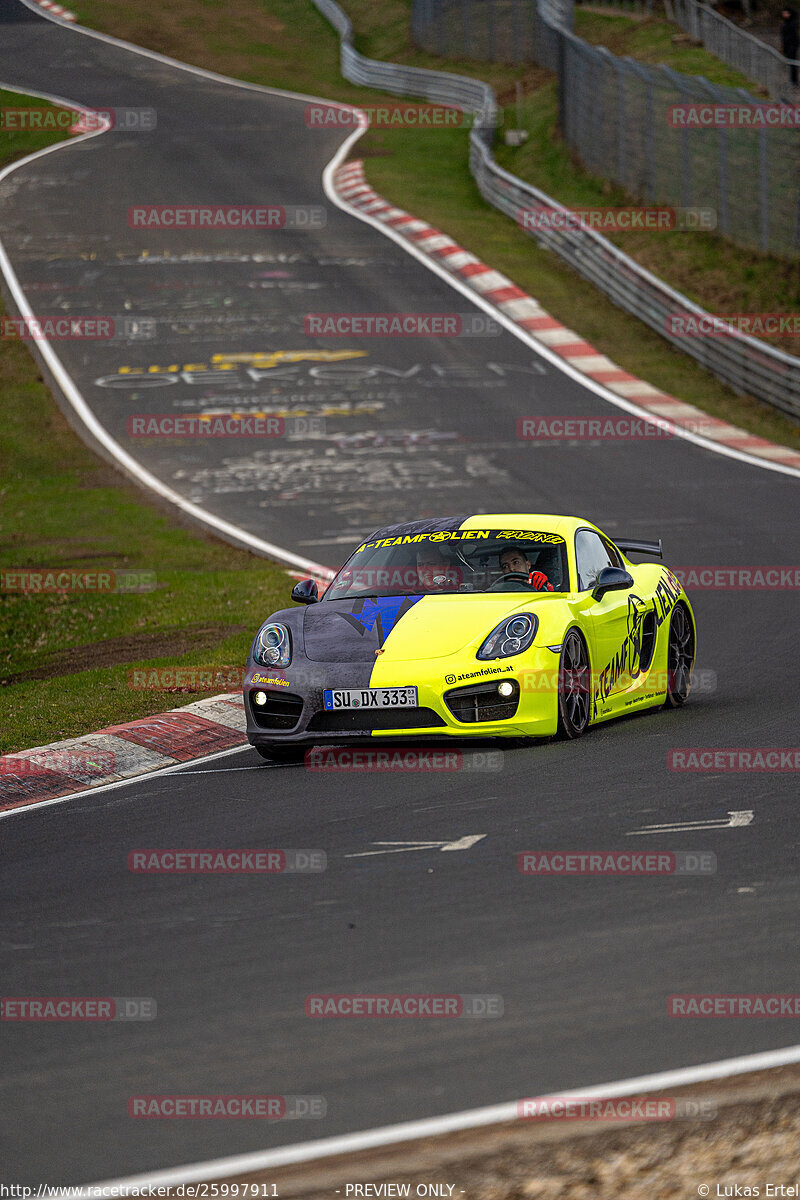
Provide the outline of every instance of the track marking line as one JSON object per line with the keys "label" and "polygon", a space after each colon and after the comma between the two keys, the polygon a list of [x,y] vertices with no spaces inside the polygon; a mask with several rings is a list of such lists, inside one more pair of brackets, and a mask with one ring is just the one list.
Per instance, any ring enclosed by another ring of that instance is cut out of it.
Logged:
{"label": "track marking line", "polygon": [[420,840],[411,842],[403,841],[377,841],[370,844],[381,847],[397,847],[390,849],[383,849],[344,855],[345,858],[351,858],[408,852],[417,850],[438,849],[443,852],[466,850],[487,836],[488,835],[468,835],[456,840],[450,841],[434,840],[430,841]]}
{"label": "track marking line", "polygon": [[[518,1115],[518,1100],[491,1106],[393,1125],[261,1151],[185,1165],[152,1173],[109,1180],[86,1186],[97,1187],[160,1187],[227,1178],[296,1163],[310,1162],[336,1155],[356,1152],[521,1119]],[[569,1095],[576,1100],[594,1098],[599,1094],[609,1098],[659,1091],[794,1064],[800,1062],[800,1044],[779,1049],[721,1060],[577,1089],[569,1088]],[[564,1095],[562,1091],[548,1094],[554,1098]],[[82,1200],[75,1191],[71,1200]],[[91,1194],[87,1192],[83,1200],[91,1200]]]}
{"label": "track marking line", "polygon": [[674,833],[686,831],[698,831],[718,829],[747,827],[752,824],[754,817],[754,810],[740,810],[738,811],[729,811],[727,818],[712,819],[695,821],[648,825],[637,830],[628,832],[625,836],[634,836],[650,834]]}
{"label": "track marking line", "polygon": [[26,805],[0,812],[0,820],[11,818],[47,807],[59,805],[78,798],[87,799],[96,795],[127,786],[143,783],[162,776],[180,772],[184,767],[198,761],[209,762],[222,757],[251,750],[251,746],[244,744],[206,755],[196,760],[190,760],[186,763],[177,763],[124,779],[86,789],[82,789],[70,794],[39,801]]}

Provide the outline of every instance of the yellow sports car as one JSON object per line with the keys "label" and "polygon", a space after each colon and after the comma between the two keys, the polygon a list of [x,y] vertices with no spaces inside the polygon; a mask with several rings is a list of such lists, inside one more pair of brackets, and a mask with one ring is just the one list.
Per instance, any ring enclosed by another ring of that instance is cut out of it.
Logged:
{"label": "yellow sports car", "polygon": [[661,542],[611,538],[582,518],[537,514],[483,514],[406,523],[380,529],[359,545],[320,597],[313,579],[295,584],[291,599],[303,607],[274,612],[256,633],[243,686],[249,740],[265,758],[298,758],[312,745],[394,738],[581,736],[591,725],[650,707],[683,705],[689,695],[696,643],[695,615],[680,582],[670,570],[656,563],[630,563],[627,554],[661,557]]}

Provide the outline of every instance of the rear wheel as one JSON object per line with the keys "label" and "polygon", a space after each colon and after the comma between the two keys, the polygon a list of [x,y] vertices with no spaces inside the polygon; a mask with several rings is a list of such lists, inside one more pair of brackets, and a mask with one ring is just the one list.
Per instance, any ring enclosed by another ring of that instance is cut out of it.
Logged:
{"label": "rear wheel", "polygon": [[272,747],[258,746],[253,747],[263,759],[270,761],[288,763],[303,762],[307,747],[291,746],[276,746]]}
{"label": "rear wheel", "polygon": [[567,633],[563,643],[560,659],[558,696],[559,700],[559,714],[558,729],[561,736],[571,739],[581,736],[588,726],[590,710],[590,669],[588,653],[585,642],[578,630],[574,628]]}
{"label": "rear wheel", "polygon": [[686,605],[678,602],[673,611],[670,622],[667,658],[668,683],[665,707],[679,707],[685,703],[690,692],[692,670],[695,656],[695,640],[693,627]]}

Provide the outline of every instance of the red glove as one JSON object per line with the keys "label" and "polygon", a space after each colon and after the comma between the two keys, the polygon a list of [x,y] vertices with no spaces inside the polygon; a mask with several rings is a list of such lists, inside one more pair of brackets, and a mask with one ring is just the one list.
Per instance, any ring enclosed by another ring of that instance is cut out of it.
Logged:
{"label": "red glove", "polygon": [[529,578],[529,583],[537,590],[543,590],[554,591],[553,585],[550,583],[545,574],[539,571],[531,571]]}

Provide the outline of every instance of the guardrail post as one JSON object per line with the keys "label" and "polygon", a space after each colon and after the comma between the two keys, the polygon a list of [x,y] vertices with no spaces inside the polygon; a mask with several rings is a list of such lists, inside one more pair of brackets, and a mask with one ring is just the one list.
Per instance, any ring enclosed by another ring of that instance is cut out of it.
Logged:
{"label": "guardrail post", "polygon": [[[718,180],[717,211],[718,218],[717,227],[720,233],[727,234],[729,229],[728,191],[729,187],[728,170],[728,152],[727,129],[721,124],[718,129],[717,149],[718,169],[717,174]],[[720,92],[705,77],[696,76],[697,81],[706,91],[713,101],[718,101]]]}
{"label": "guardrail post", "polygon": [[643,187],[637,183],[632,189],[637,195],[642,194],[647,203],[655,199],[655,146],[654,79],[650,70],[634,60],[626,58],[625,62],[629,72],[637,76],[644,90],[644,125],[643,129],[644,147],[644,164]]}
{"label": "guardrail post", "polygon": [[567,110],[566,71],[566,37],[559,29],[556,33],[557,69],[558,81],[557,87],[558,99],[558,129],[562,136],[568,140],[569,120]]}
{"label": "guardrail post", "polygon": [[768,131],[765,127],[758,131],[759,145],[759,197],[761,248],[766,253],[769,249],[769,194],[767,169],[768,161]]}
{"label": "guardrail post", "polygon": [[619,181],[624,183],[626,179],[625,104],[626,99],[625,92],[625,76],[623,64],[620,59],[616,59],[615,63],[617,79],[617,173]]}
{"label": "guardrail post", "polygon": [[594,63],[594,85],[588,97],[584,97],[584,103],[591,97],[593,101],[591,109],[592,121],[592,132],[591,145],[584,148],[583,156],[587,162],[597,162],[597,151],[601,144],[603,119],[603,113],[599,98],[602,93],[604,78],[603,47],[592,47],[592,56]]}
{"label": "guardrail post", "polygon": [[[680,146],[681,166],[680,179],[681,205],[688,208],[691,204],[691,182],[692,168],[691,149],[688,137],[690,130],[684,125],[680,132]],[[682,101],[692,97],[686,85],[686,78],[663,64],[659,64],[659,68],[673,84]]]}

